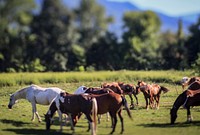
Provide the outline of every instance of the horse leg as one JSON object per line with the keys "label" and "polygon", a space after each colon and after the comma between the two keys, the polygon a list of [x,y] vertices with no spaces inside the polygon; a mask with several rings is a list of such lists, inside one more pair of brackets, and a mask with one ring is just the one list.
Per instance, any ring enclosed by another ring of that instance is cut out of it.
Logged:
{"label": "horse leg", "polygon": [[134,104],[132,96],[132,94],[129,94],[130,100],[131,98],[131,103],[130,108],[134,108]]}
{"label": "horse leg", "polygon": [[187,122],[190,122],[188,123],[192,122],[193,119],[190,111],[190,107],[188,107],[187,110]]}
{"label": "horse leg", "polygon": [[89,124],[87,132],[91,129],[91,135],[96,135],[96,134],[95,130],[96,132],[94,122],[92,119],[90,114],[87,114],[86,116],[88,120]]}
{"label": "horse leg", "polygon": [[116,114],[110,116],[113,118],[113,122],[112,126],[113,124],[112,130],[110,134],[113,134],[115,131],[116,126],[117,122],[117,118]]}
{"label": "horse leg", "polygon": [[32,104],[32,119],[30,120],[34,121],[35,119],[35,114],[37,117],[39,122],[41,122],[41,119],[37,111],[36,107],[36,103],[34,102],[30,103]]}
{"label": "horse leg", "polygon": [[155,97],[151,96],[150,96],[149,100],[150,100],[149,104],[152,109],[153,109],[154,105],[154,99],[153,98]]}
{"label": "horse leg", "polygon": [[157,98],[156,103],[157,101],[157,111],[159,109],[159,105],[160,95],[158,95]]}
{"label": "horse leg", "polygon": [[60,132],[62,132],[62,125],[63,127],[62,122],[62,111],[61,113],[60,109],[57,110],[59,116],[60,128]]}
{"label": "horse leg", "polygon": [[106,116],[108,122],[109,120],[109,113],[107,111]]}
{"label": "horse leg", "polygon": [[146,106],[146,110],[150,109],[149,108],[148,98],[146,97],[145,96]]}
{"label": "horse leg", "polygon": [[99,125],[102,117],[102,115],[98,115],[98,123]]}
{"label": "horse leg", "polygon": [[70,121],[71,127],[71,131],[72,129],[74,133],[74,123],[72,118],[72,114],[68,114],[68,116]]}
{"label": "horse leg", "polygon": [[136,100],[136,103],[138,107],[138,99],[136,95],[137,94],[133,94]]}
{"label": "horse leg", "polygon": [[121,109],[118,113],[119,119],[120,117],[121,125],[121,130],[120,134],[123,134],[124,130],[124,123],[123,118],[121,112],[122,111]]}

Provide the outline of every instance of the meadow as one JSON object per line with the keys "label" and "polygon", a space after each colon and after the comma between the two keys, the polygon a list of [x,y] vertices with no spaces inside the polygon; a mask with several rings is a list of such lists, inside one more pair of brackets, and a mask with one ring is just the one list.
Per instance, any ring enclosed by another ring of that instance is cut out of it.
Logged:
{"label": "meadow", "polygon": [[[171,90],[167,93],[161,95],[160,104],[160,110],[150,109],[147,111],[145,108],[145,101],[142,93],[138,94],[139,102],[139,106],[136,106],[131,112],[134,120],[129,120],[127,113],[123,110],[123,114],[125,126],[125,135],[153,135],[186,135],[190,134],[195,135],[199,134],[200,130],[200,107],[195,107],[190,110],[194,119],[192,123],[186,123],[186,110],[181,107],[178,112],[178,117],[175,125],[170,125],[170,109],[178,95],[183,92],[183,91],[179,83],[183,76],[191,76],[191,71],[175,71],[171,70],[167,71],[118,71],[84,72],[46,73],[1,73],[0,76],[0,135],[6,135],[27,134],[31,135],[54,134],[61,134],[68,135],[72,133],[69,125],[65,126],[62,133],[58,133],[59,127],[58,117],[56,114],[54,123],[51,127],[51,129],[48,133],[45,129],[44,114],[48,111],[48,106],[37,105],[38,112],[43,120],[40,124],[37,119],[32,123],[31,118],[32,112],[30,103],[26,100],[21,100],[14,106],[12,110],[8,109],[9,94],[10,94],[24,87],[33,83],[44,87],[55,86],[63,89],[68,92],[73,93],[80,85],[91,86],[100,86],[104,82],[119,81],[129,83],[136,84],[138,80],[143,80],[149,83],[157,83]],[[106,120],[106,116],[103,116],[101,124],[98,124],[98,128],[97,135],[106,135],[110,133],[111,129],[111,122]],[[81,117],[75,129],[75,135],[83,135],[90,134],[90,132],[86,132],[88,124],[85,118]],[[120,121],[118,119],[116,130],[114,134],[119,134],[121,129]],[[130,100],[127,95],[126,98],[130,104]]]}

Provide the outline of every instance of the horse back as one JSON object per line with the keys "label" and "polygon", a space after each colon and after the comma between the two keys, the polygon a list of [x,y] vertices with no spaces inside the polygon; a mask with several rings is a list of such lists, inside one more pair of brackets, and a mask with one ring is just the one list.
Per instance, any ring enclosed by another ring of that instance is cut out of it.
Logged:
{"label": "horse back", "polygon": [[192,83],[188,88],[188,89],[192,90],[196,90],[200,89],[200,81],[196,81]]}
{"label": "horse back", "polygon": [[32,88],[31,86],[27,91],[27,97],[29,101],[35,101],[35,103],[43,105],[49,105],[52,101],[59,93],[63,91],[64,90],[60,90],[62,89],[51,87],[53,88],[47,88],[43,89],[45,88],[40,89],[40,87]]}
{"label": "horse back", "polygon": [[185,104],[184,105],[185,107],[194,106],[200,106],[200,93],[195,94],[193,97],[188,97],[188,98]]}
{"label": "horse back", "polygon": [[121,108],[122,104],[122,99],[121,95],[120,95],[116,93],[105,93],[107,94],[95,95],[91,95],[96,98],[98,107],[98,114],[103,114],[110,111],[111,110],[117,110]]}
{"label": "horse back", "polygon": [[77,94],[79,95],[73,94],[69,94],[65,96],[64,97],[64,102],[63,104],[60,100],[60,110],[63,112],[68,113],[77,114],[81,112],[86,113],[88,111],[92,109],[92,101],[93,97],[88,95],[82,94]]}

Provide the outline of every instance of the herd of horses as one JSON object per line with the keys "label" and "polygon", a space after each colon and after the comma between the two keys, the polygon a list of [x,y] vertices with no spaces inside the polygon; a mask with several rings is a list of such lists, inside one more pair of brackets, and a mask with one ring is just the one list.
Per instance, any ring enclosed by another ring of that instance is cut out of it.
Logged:
{"label": "herd of horses", "polygon": [[[49,130],[52,123],[55,112],[58,112],[60,124],[60,131],[62,131],[62,125],[63,115],[67,116],[70,121],[71,127],[74,133],[74,127],[83,113],[86,117],[88,121],[88,131],[91,130],[91,135],[96,135],[97,124],[96,122],[98,116],[98,122],[100,122],[101,115],[106,113],[110,116],[111,120],[111,124],[112,130],[110,134],[114,133],[117,122],[117,116],[119,117],[121,124],[121,135],[124,131],[124,122],[123,118],[122,113],[124,107],[130,119],[132,119],[130,109],[134,108],[134,104],[133,100],[132,95],[136,98],[136,105],[138,105],[138,100],[137,96],[139,93],[143,93],[146,103],[146,109],[152,108],[159,109],[159,103],[160,97],[162,92],[165,93],[169,91],[166,87],[155,84],[149,84],[139,80],[137,85],[130,84],[126,84],[121,82],[103,83],[100,87],[92,87],[80,86],[73,94],[65,91],[59,88],[55,87],[44,88],[36,85],[31,85],[15,92],[10,97],[8,108],[11,109],[14,104],[17,103],[18,99],[27,99],[31,103],[32,107],[32,122],[35,118],[35,114],[37,117],[39,122],[41,122],[41,119],[37,111],[36,104],[49,105],[49,109],[45,115],[46,130]],[[200,77],[195,77],[189,78],[184,76],[181,82],[183,89],[187,86],[189,87],[177,97],[170,112],[171,118],[171,124],[174,124],[177,117],[177,113],[178,109],[182,106],[187,109],[187,119],[190,123],[192,120],[190,109],[191,106],[196,106],[200,105]],[[130,108],[129,108],[125,95],[129,96],[131,100]]]}

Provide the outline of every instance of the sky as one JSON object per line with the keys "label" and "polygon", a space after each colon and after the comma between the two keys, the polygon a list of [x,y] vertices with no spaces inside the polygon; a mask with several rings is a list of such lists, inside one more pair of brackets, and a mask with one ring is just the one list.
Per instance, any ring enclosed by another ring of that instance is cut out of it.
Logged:
{"label": "sky", "polygon": [[134,4],[140,8],[143,9],[148,10],[148,9],[161,12],[166,14],[170,16],[177,16],[188,15],[194,13],[200,13],[200,0],[109,0],[112,1],[128,1]]}

